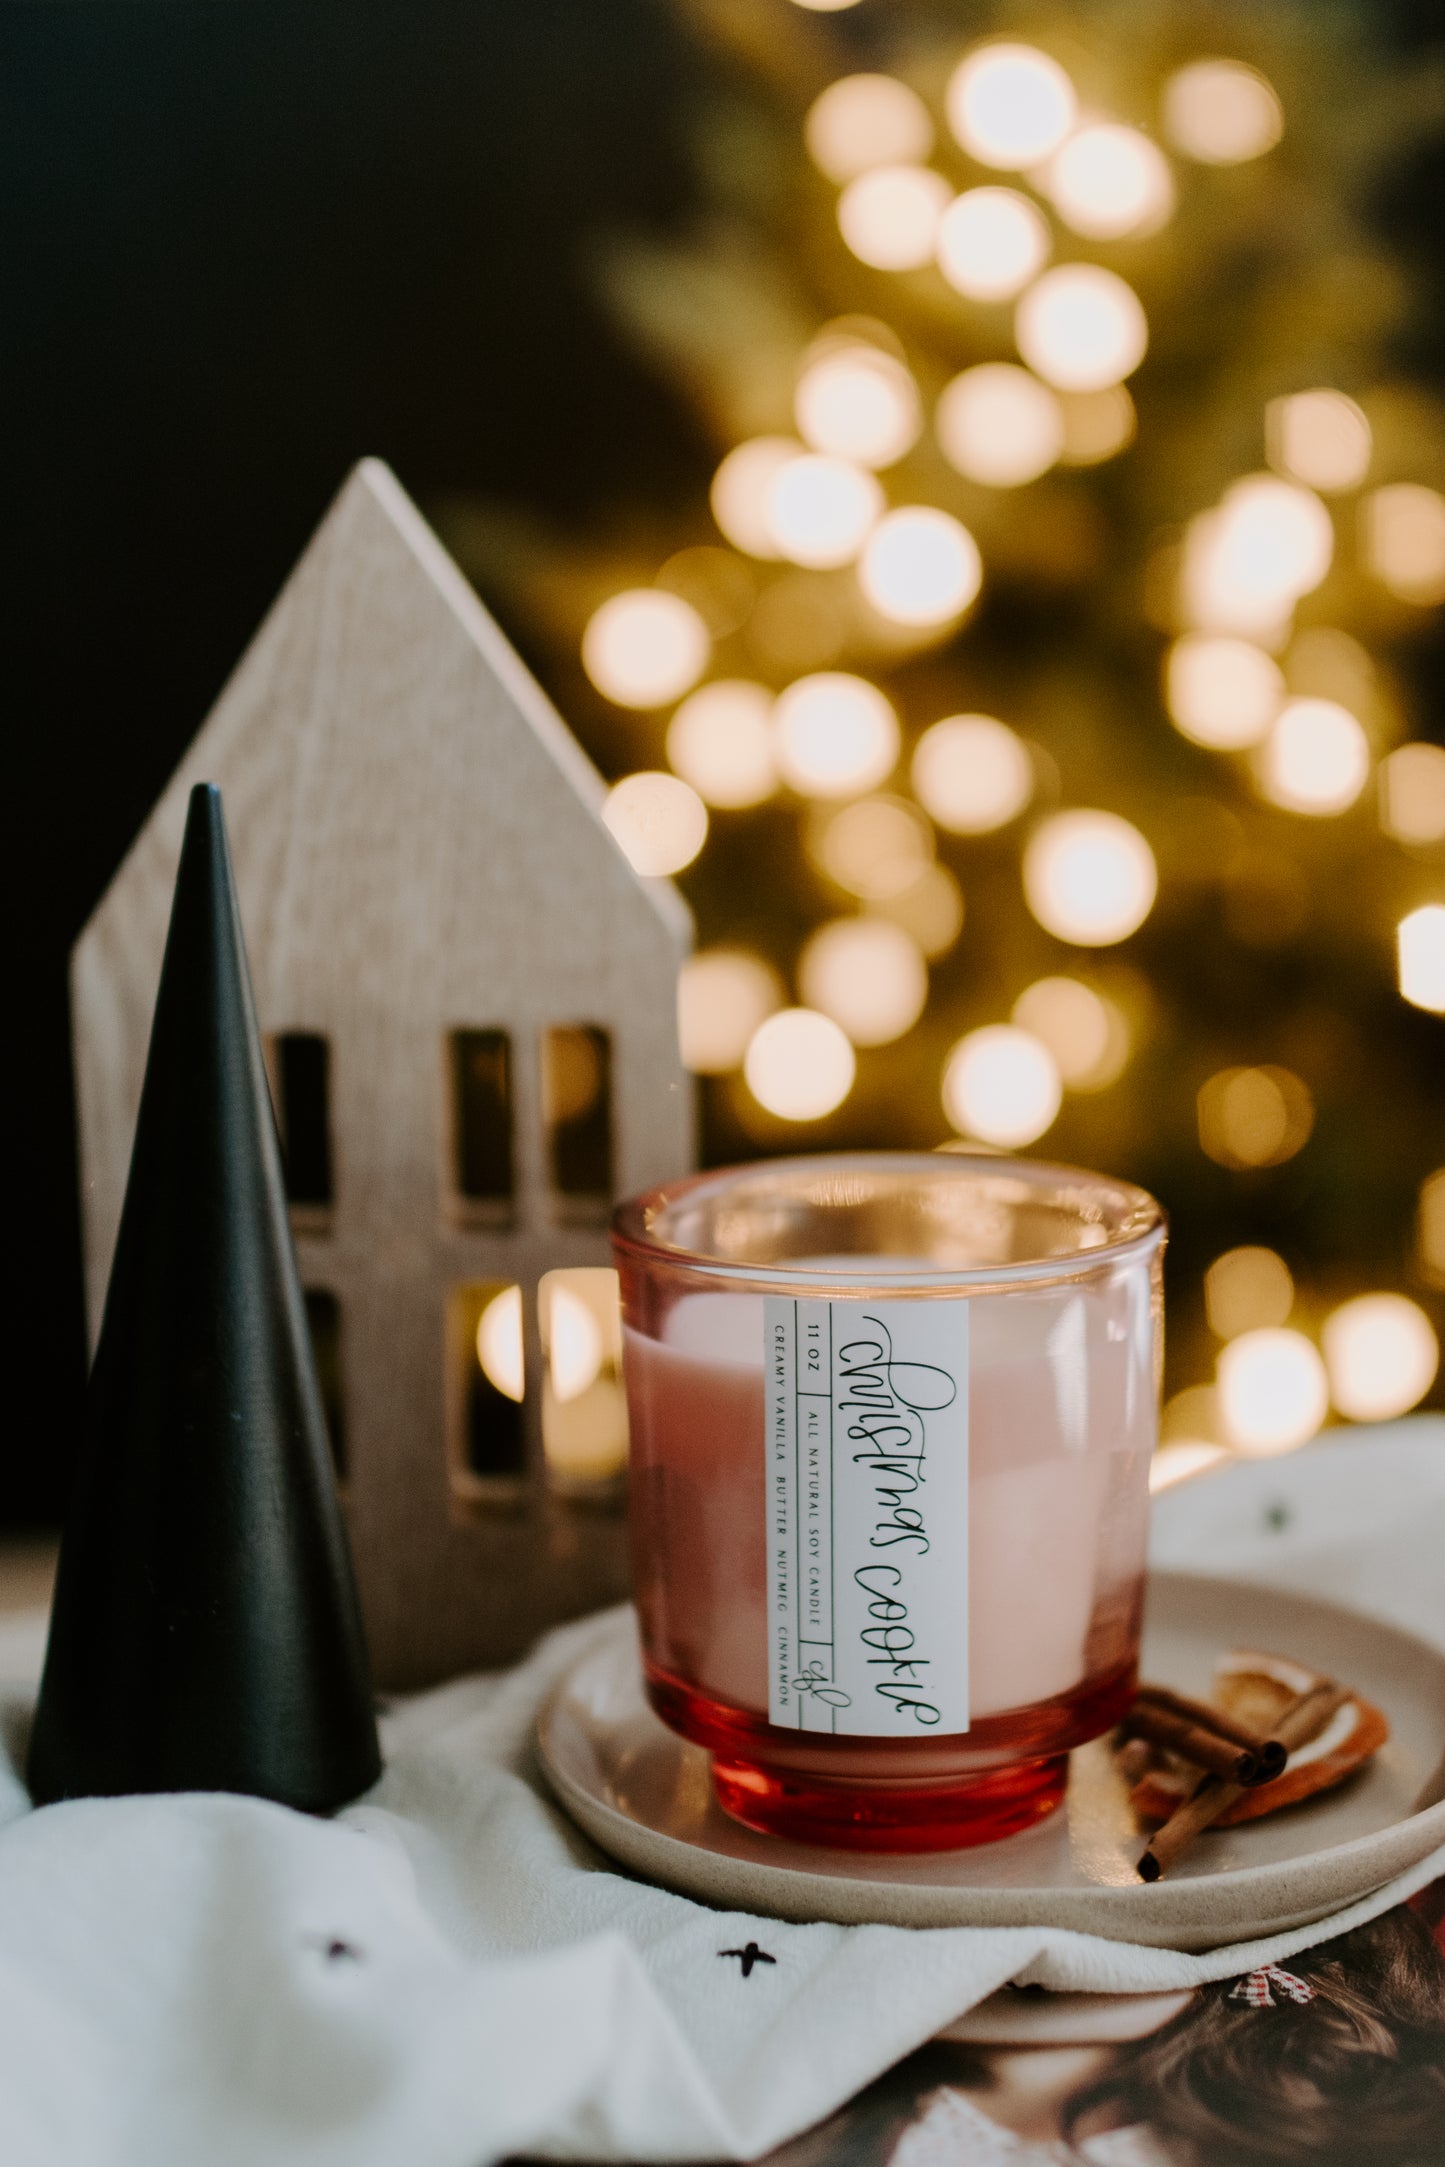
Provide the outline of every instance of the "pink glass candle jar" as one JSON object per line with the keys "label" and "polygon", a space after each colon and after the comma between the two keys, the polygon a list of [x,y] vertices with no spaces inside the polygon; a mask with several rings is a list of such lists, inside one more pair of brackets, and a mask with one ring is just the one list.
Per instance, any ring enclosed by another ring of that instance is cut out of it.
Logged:
{"label": "pink glass candle jar", "polygon": [[648,1698],[668,1725],[709,1750],[718,1801],[747,1826],[813,1841],[890,1850],[956,1847],[1012,1834],[1061,1802],[1069,1749],[1111,1727],[1132,1697],[1141,1617],[1150,1458],[1157,1432],[1163,1215],[1149,1195],[1125,1183],[1049,1164],[950,1153],[804,1157],[702,1175],[655,1190],[619,1208],[612,1235],[622,1286],[635,1574]]}

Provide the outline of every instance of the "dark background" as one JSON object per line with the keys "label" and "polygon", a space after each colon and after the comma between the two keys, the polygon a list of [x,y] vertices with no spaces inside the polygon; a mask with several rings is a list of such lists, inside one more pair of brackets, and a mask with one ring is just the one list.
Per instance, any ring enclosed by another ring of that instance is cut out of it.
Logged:
{"label": "dark background", "polygon": [[[421,502],[465,490],[592,526],[625,498],[693,492],[707,455],[675,393],[629,355],[592,291],[588,247],[597,234],[688,218],[687,116],[709,64],[661,0],[397,0],[275,6],[247,0],[0,1],[0,381],[7,446],[0,505],[7,547],[9,819],[13,1111],[9,1222],[17,1267],[7,1310],[11,1416],[0,1439],[0,1526],[44,1523],[60,1511],[84,1365],[65,965],[68,948],[351,462],[377,452]],[[1437,149],[1393,174],[1376,214],[1425,289],[1408,364],[1438,381],[1445,373],[1445,161]],[[1445,40],[1439,0],[1368,0],[1372,34],[1404,48]]]}

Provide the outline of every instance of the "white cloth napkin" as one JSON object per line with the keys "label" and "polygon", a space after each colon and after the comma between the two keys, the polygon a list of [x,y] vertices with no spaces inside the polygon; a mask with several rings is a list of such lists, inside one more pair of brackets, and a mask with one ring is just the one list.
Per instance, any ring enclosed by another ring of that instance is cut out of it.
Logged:
{"label": "white cloth napkin", "polygon": [[[73,1803],[32,1812],[18,1778],[27,1695],[13,1693],[2,1720],[13,1758],[0,1766],[0,2160],[12,2167],[473,2167],[513,2152],[643,2161],[755,2156],[815,2122],[916,2045],[1010,1980],[1092,1991],[1162,1991],[1241,1972],[1374,1916],[1445,1869],[1445,1852],[1327,1924],[1201,1957],[1127,1946],[1060,1931],[809,1927],[714,1911],[614,1871],[552,1806],[531,1761],[531,1723],[544,1692],[607,1620],[589,1620],[551,1636],[525,1665],[500,1677],[466,1680],[406,1704],[388,1721],[388,1772],[371,1797],[328,1825],[247,1799],[201,1795]],[[750,1969],[719,1953],[752,1941],[775,1959]],[[1307,1453],[1278,1478],[1308,1491]]]}
{"label": "white cloth napkin", "polygon": [[1423,1415],[1387,1425],[1331,1432],[1298,1454],[1235,1463],[1224,1472],[1182,1485],[1154,1500],[1151,1528],[1151,1562],[1158,1566],[1243,1578],[1312,1593],[1374,1615],[1445,1646],[1445,1415]]}

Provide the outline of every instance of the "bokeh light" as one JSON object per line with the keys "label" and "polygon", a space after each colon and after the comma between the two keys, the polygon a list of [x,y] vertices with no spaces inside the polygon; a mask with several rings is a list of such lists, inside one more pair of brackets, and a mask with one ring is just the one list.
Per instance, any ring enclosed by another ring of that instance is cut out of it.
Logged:
{"label": "bokeh light", "polygon": [[476,1351],[479,1364],[489,1381],[504,1397],[519,1403],[525,1398],[522,1294],[520,1287],[512,1284],[495,1295],[482,1311],[476,1330]]}
{"label": "bokeh light", "polygon": [[1170,650],[1166,671],[1166,703],[1172,720],[1188,739],[1214,750],[1238,750],[1260,743],[1281,709],[1287,691],[1283,674],[1271,656],[1253,644],[1230,636],[1194,634],[1177,639]]}
{"label": "bokeh light", "polygon": [[1132,288],[1122,278],[1098,265],[1075,263],[1049,269],[1021,296],[1015,315],[1015,338],[1022,357],[1038,375],[1062,390],[1093,391],[1118,383],[1139,366],[1148,346],[1148,328],[1143,308]]}
{"label": "bokeh light", "polygon": [[957,197],[944,215],[938,229],[937,260],[946,279],[961,295],[977,301],[999,301],[1011,298],[1042,270],[1052,250],[1049,226],[1035,204],[1015,190],[994,186],[970,190]]}
{"label": "bokeh light", "polygon": [[[825,244],[806,316],[761,274],[720,335],[721,376],[693,383],[711,428],[796,430],[737,444],[713,478],[720,548],[680,550],[651,589],[613,603],[691,610],[703,636],[669,663],[666,639],[587,627],[586,669],[606,697],[658,718],[656,735],[614,715],[612,760],[674,770],[627,776],[607,800],[607,821],[642,872],[674,873],[720,830],[698,900],[710,925],[764,946],[705,949],[678,986],[679,1042],[690,1070],[736,1081],[710,1097],[721,1147],[740,1128],[775,1149],[777,1122],[818,1122],[845,1101],[863,1061],[866,1127],[922,1058],[962,1134],[1001,1149],[1036,1147],[1071,1094],[1120,1086],[1107,1104],[1068,1103],[1069,1128],[1116,1152],[1171,1058],[1205,1153],[1191,1178],[1214,1216],[1194,1265],[1221,1362],[1211,1427],[1169,1439],[1198,1466],[1227,1450],[1285,1450],[1325,1420],[1320,1355],[1342,1415],[1388,1419],[1428,1394],[1439,1351],[1425,1312],[1402,1295],[1369,1295],[1329,1315],[1324,1286],[1295,1287],[1284,1257],[1246,1237],[1284,1240],[1291,1201],[1326,1183],[1340,1124],[1384,1057],[1327,986],[1301,1008],[1304,966],[1351,900],[1345,858],[1376,868],[1353,900],[1377,952],[1397,918],[1401,994],[1445,1015],[1445,881],[1354,823],[1309,825],[1360,800],[1379,749],[1379,826],[1409,852],[1445,846],[1445,744],[1399,742],[1430,726],[1393,654],[1404,616],[1363,574],[1414,606],[1445,602],[1445,494],[1394,475],[1439,481],[1429,402],[1379,370],[1384,330],[1361,318],[1353,348],[1317,325],[1291,358],[1249,324],[1189,410],[1221,424],[1188,460],[1151,436],[1112,482],[1053,473],[1111,458],[1134,441],[1137,419],[1126,381],[1156,339],[1141,398],[1152,433],[1171,423],[1185,235],[1135,248],[1105,246],[1158,229],[1186,172],[1191,224],[1220,248],[1276,227],[1330,116],[1322,109],[1279,171],[1201,176],[1149,138],[1133,62],[1080,61],[1086,113],[1059,63],[1029,47],[995,42],[965,54],[947,89],[952,131],[988,171],[955,156],[910,84],[876,73],[833,82],[807,113],[811,216],[830,215],[869,272]],[[1116,681],[1067,666],[1066,646],[1109,644],[1087,589],[1113,566],[1120,609],[1168,642],[1164,701],[1180,734],[1211,753],[1256,755],[1231,774],[1152,735],[1167,774],[1130,781],[1117,738],[1124,682],[1151,646],[1113,642]],[[1177,72],[1162,99],[1171,144],[1209,164],[1259,157],[1281,136],[1280,100],[1252,68],[1211,60]],[[1227,942],[1246,941],[1259,998],[1247,1014],[1166,1015],[1169,947],[1187,939],[1199,906]],[[563,1306],[543,1356],[555,1398],[576,1397],[598,1370],[598,1332]],[[1445,1273],[1445,1166],[1423,1186],[1412,1292]],[[744,893],[784,831],[805,846],[781,920]],[[1379,644],[1378,669],[1347,681],[1320,664],[1338,622]],[[502,1372],[521,1393],[522,1297],[510,1288],[491,1327]],[[943,61],[915,43],[893,48],[932,102],[963,41]],[[684,558],[714,558],[736,581],[718,615]],[[961,938],[964,894],[938,850],[966,871],[972,941],[930,984],[930,964]],[[943,644],[979,592],[987,555],[989,604],[969,643]],[[811,801],[743,822],[722,813],[762,805],[784,785]],[[1183,1375],[1195,1374],[1202,1317],[1185,1296]],[[1045,625],[1031,675],[1009,667],[1030,623]],[[1095,953],[1144,929],[1137,968]],[[976,702],[1017,718],[1035,746],[994,716],[939,713]],[[1406,1205],[1430,1155],[1429,1141],[1405,1155]],[[748,273],[720,230],[718,277]],[[1107,119],[1095,100],[1118,101],[1142,126]],[[696,296],[704,315],[730,290],[721,283]]]}
{"label": "bokeh light", "polygon": [[1150,1494],[1155,1495],[1217,1467],[1229,1457],[1225,1447],[1205,1441],[1181,1439],[1159,1445],[1150,1460],[1148,1482]]}
{"label": "bokeh light", "polygon": [[669,725],[666,742],[669,765],[708,805],[722,809],[740,809],[761,803],[774,793],[778,782],[772,731],[773,696],[764,686],[744,680],[719,680],[703,685],[678,708]]}
{"label": "bokeh light", "polygon": [[1174,185],[1168,162],[1155,143],[1138,130],[1117,123],[1103,122],[1083,126],[1065,140],[1049,162],[1044,175],[1044,189],[1065,224],[1087,239],[1112,239],[1154,230],[1168,218],[1174,206]]}
{"label": "bokeh light", "polygon": [[1010,1025],[992,1025],[970,1032],[953,1047],[945,1066],[942,1091],[944,1109],[952,1125],[964,1136],[1005,1148],[1019,1148],[1036,1140],[1052,1125],[1062,1101],[1062,1084],[1055,1059],[1046,1044],[1029,1032]]}
{"label": "bokeh light", "polygon": [[1357,488],[1367,476],[1372,450],[1372,435],[1366,415],[1352,399],[1335,390],[1319,388],[1272,400],[1266,410],[1266,438],[1271,465],[1288,476],[1327,494]]}
{"label": "bokeh light", "polygon": [[1399,988],[1405,1000],[1422,1009],[1434,1013],[1445,1013],[1445,906],[1426,905],[1406,915],[1397,926],[1397,940]]}
{"label": "bokeh light", "polygon": [[1244,162],[1265,154],[1277,144],[1283,133],[1283,112],[1273,88],[1259,72],[1234,60],[1209,58],[1197,61],[1176,72],[1166,84],[1163,105],[1164,131],[1174,147],[1199,163],[1226,165]]}
{"label": "bokeh light", "polygon": [[1329,1394],[1325,1365],[1316,1346],[1300,1332],[1285,1328],[1262,1328],[1245,1332],[1230,1341],[1221,1352],[1217,1367],[1217,1386],[1221,1416],[1226,1435],[1237,1450],[1250,1455],[1269,1455],[1291,1450],[1316,1435],[1328,1412]]}
{"label": "bokeh light", "polygon": [[793,0],[793,3],[807,11],[824,13],[839,12],[858,4],[858,0]]}
{"label": "bokeh light", "polygon": [[539,1318],[547,1356],[549,1381],[557,1400],[565,1404],[578,1398],[596,1382],[602,1367],[605,1351],[602,1328],[590,1305],[560,1272],[546,1275],[545,1299],[539,1299]]}
{"label": "bokeh light", "polygon": [[1419,1403],[1432,1385],[1439,1366],[1439,1344],[1430,1320],[1416,1303],[1399,1294],[1384,1292],[1360,1296],[1341,1305],[1327,1318],[1321,1335],[1333,1402],[1341,1414],[1354,1421],[1384,1421],[1400,1416]]}
{"label": "bokeh light", "polygon": [[964,925],[965,907],[963,892],[956,877],[949,868],[936,862],[925,865],[910,883],[877,902],[876,909],[900,925],[911,936],[927,959],[934,960],[947,953],[957,941]]}
{"label": "bokeh light", "polygon": [[1006,724],[991,716],[972,714],[944,718],[922,733],[914,752],[911,769],[912,786],[921,804],[941,827],[958,834],[987,834],[1017,817],[1028,804],[1033,788],[1033,768],[1026,746]]}
{"label": "bokeh light", "polygon": [[1118,815],[1096,810],[1077,810],[1054,815],[1042,823],[1031,836],[1024,856],[1024,889],[1029,908],[1040,924],[1060,939],[1079,945],[1111,945],[1130,936],[1150,913],[1157,891],[1157,870],[1152,850],[1140,831]]}
{"label": "bokeh light", "polygon": [[897,797],[865,797],[814,818],[806,835],[810,854],[827,876],[848,893],[868,902],[883,902],[910,890],[933,860],[934,842],[931,828],[913,804]]}
{"label": "bokeh light", "polygon": [[939,174],[920,164],[894,164],[872,168],[848,182],[836,206],[839,228],[849,249],[864,263],[877,270],[896,271],[920,268],[933,260],[942,217],[952,195],[947,182]]}
{"label": "bokeh light", "polygon": [[755,572],[735,550],[705,543],[685,546],[668,557],[659,568],[653,583],[657,588],[677,595],[697,610],[714,642],[738,630],[748,617],[758,596]]}
{"label": "bokeh light", "polygon": [[1194,1444],[1203,1442],[1218,1446],[1223,1435],[1217,1388],[1211,1384],[1189,1386],[1174,1394],[1165,1402],[1161,1411],[1160,1430],[1161,1443],[1167,1445],[1178,1443]]}
{"label": "bokeh light", "polygon": [[1284,1326],[1294,1305],[1294,1281],[1285,1260],[1273,1249],[1257,1245],[1244,1245],[1229,1250],[1215,1260],[1205,1272],[1204,1289],[1207,1318],[1211,1330],[1222,1340],[1230,1340],[1249,1330]]}
{"label": "bokeh light", "polygon": [[783,989],[777,974],[764,959],[746,950],[722,947],[699,951],[684,962],[679,976],[678,997],[679,1040],[684,1065],[695,1074],[725,1074],[740,1068],[750,1040],[763,1022],[783,1006]]}
{"label": "bokeh light", "polygon": [[1422,847],[1445,840],[1445,749],[1422,741],[1402,745],[1384,759],[1380,768],[1380,815],[1382,828],[1397,841]]}
{"label": "bokeh light", "polygon": [[884,164],[915,164],[926,160],[933,148],[933,125],[926,106],[912,89],[891,76],[862,72],[833,82],[813,103],[805,120],[805,141],[812,160],[827,177],[841,185],[866,170]]}
{"label": "bokeh light", "polygon": [[900,747],[897,714],[883,693],[868,681],[847,673],[824,672],[798,679],[778,697],[774,712],[778,762],[784,778],[800,794],[824,798],[859,795],[876,787],[894,768]]}
{"label": "bokeh light", "polygon": [[1292,693],[1298,696],[1316,696],[1334,699],[1357,714],[1370,712],[1377,699],[1378,681],[1373,659],[1361,642],[1333,625],[1312,624],[1295,633],[1282,664]]}
{"label": "bokeh light", "polygon": [[973,49],[954,70],[946,90],[946,112],[950,128],[960,146],[981,163],[1004,170],[1021,170],[1034,166],[1054,151],[1075,124],[1076,100],[1073,85],[1062,67],[1044,52],[1021,43],[996,40]]}
{"label": "bokeh light", "polygon": [[541,1413],[542,1442],[549,1483],[564,1495],[583,1496],[611,1492],[626,1468],[629,1442],[626,1397],[621,1381],[622,1335],[618,1278],[610,1268],[571,1266],[544,1272],[537,1285],[537,1316],[545,1369]]}
{"label": "bokeh light", "polygon": [[1214,1162],[1238,1171],[1283,1163],[1295,1155],[1309,1139],[1314,1123],[1314,1101],[1305,1083],[1291,1071],[1275,1064],[1255,1067],[1231,1067],[1213,1074],[1200,1089],[1196,1100],[1200,1146]]}
{"label": "bokeh light", "polygon": [[837,567],[853,561],[882,511],[884,498],[874,474],[852,462],[811,453],[800,453],[783,462],[774,473],[765,496],[765,522],[776,553],[797,564],[814,569]]}
{"label": "bokeh light", "polygon": [[895,1041],[916,1024],[928,997],[928,972],[919,946],[901,926],[883,917],[860,916],[836,919],[818,928],[807,941],[799,962],[799,987],[804,1002],[837,1022],[857,1047],[879,1046]]}
{"label": "bokeh light", "polygon": [[795,388],[795,415],[801,435],[814,451],[873,468],[887,467],[904,455],[918,437],[923,419],[917,389],[907,369],[892,356],[871,345],[834,342],[808,361]]}
{"label": "bokeh light", "polygon": [[1222,507],[1218,507],[1194,517],[1187,526],[1180,570],[1179,609],[1183,621],[1195,627],[1250,636],[1274,646],[1282,645],[1298,590],[1281,578],[1274,563],[1266,563],[1262,573],[1243,548],[1234,545]]}
{"label": "bokeh light", "polygon": [[977,545],[969,531],[949,514],[930,506],[907,506],[886,513],[872,530],[859,560],[858,579],[865,598],[879,614],[894,624],[923,628],[946,623],[961,613],[977,596],[982,582],[982,565]]}
{"label": "bokeh light", "polygon": [[780,470],[797,456],[802,448],[793,438],[765,435],[745,441],[725,456],[715,473],[710,492],[711,508],[719,529],[734,546],[751,556],[767,560],[776,559],[780,553],[773,539],[767,516],[770,489]]}
{"label": "bokeh light", "polygon": [[1320,699],[1300,699],[1287,702],[1268,733],[1260,757],[1260,785],[1269,799],[1286,810],[1319,818],[1345,811],[1358,799],[1370,775],[1370,751],[1367,736],[1356,717],[1336,702]]}
{"label": "bokeh light", "polygon": [[1374,490],[1363,505],[1363,540],[1365,561],[1370,571],[1395,597],[1418,606],[1433,606],[1445,599],[1445,497],[1422,485],[1400,483]]}
{"label": "bokeh light", "polygon": [[1418,1196],[1416,1237],[1418,1258],[1424,1275],[1435,1286],[1445,1285],[1445,1167],[1435,1171],[1422,1182]]}
{"label": "bokeh light", "polygon": [[590,680],[603,695],[618,705],[645,710],[674,701],[695,684],[706,666],[712,646],[707,628],[698,612],[678,595],[655,589],[635,589],[611,597],[592,614],[582,638],[582,660]]}
{"label": "bokeh light", "polygon": [[1095,391],[1066,393],[1060,399],[1064,436],[1061,458],[1065,464],[1077,466],[1094,465],[1117,455],[1133,442],[1137,428],[1137,414],[1131,394],[1122,383]]}
{"label": "bokeh light", "polygon": [[840,1105],[851,1090],[856,1072],[855,1056],[849,1038],[831,1018],[808,1008],[796,1007],[779,1011],[762,1023],[747,1046],[743,1075],[758,1104],[780,1118],[795,1122],[819,1119]]}
{"label": "bokeh light", "polygon": [[609,792],[603,807],[603,819],[636,872],[644,876],[668,876],[681,870],[697,856],[706,840],[708,825],[707,809],[697,792],[680,777],[660,771],[641,771],[619,781]]}
{"label": "bokeh light", "polygon": [[785,677],[833,665],[847,648],[856,610],[846,585],[829,571],[797,568],[769,581],[760,594],[747,624],[748,653],[765,669]]}
{"label": "bokeh light", "polygon": [[1321,584],[1332,563],[1335,536],[1329,513],[1319,497],[1303,487],[1268,474],[1254,474],[1233,484],[1215,509],[1191,521],[1186,540],[1182,597],[1187,617],[1199,628],[1270,637],[1286,621],[1297,600]]}
{"label": "bokeh light", "polygon": [[1130,1049],[1128,1026],[1116,1004],[1079,979],[1055,975],[1034,982],[1017,998],[1011,1020],[1043,1042],[1052,1053],[1066,1088],[1089,1093],[1107,1088],[1124,1072]]}
{"label": "bokeh light", "polygon": [[541,1081],[542,1115],[547,1125],[554,1128],[572,1122],[597,1107],[605,1090],[604,1057],[599,1050],[597,1035],[583,1027],[565,1027],[550,1033]]}
{"label": "bokeh light", "polygon": [[1034,480],[1056,462],[1064,446],[1064,421],[1058,397],[1032,373],[1010,363],[985,363],[962,372],[947,385],[936,403],[935,423],[939,444],[948,462],[966,478],[993,487],[1015,487]]}

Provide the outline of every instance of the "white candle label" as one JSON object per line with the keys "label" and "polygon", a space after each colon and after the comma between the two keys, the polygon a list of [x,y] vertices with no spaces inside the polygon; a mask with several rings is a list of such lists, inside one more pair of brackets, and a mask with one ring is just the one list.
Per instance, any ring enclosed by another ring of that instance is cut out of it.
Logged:
{"label": "white candle label", "polygon": [[765,1302],[769,1720],[782,1727],[857,1736],[909,1738],[961,1733],[969,1728],[968,1605],[968,1301],[832,1301],[766,1297]]}

